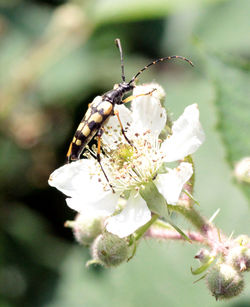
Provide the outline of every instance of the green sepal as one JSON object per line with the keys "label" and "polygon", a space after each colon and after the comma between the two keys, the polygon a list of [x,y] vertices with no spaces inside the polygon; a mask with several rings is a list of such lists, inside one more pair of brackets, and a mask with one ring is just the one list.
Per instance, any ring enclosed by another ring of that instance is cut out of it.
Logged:
{"label": "green sepal", "polygon": [[208,261],[195,270],[194,271],[191,266],[191,272],[194,275],[198,275],[202,273],[207,270],[214,261],[215,259],[215,257],[211,257]]}
{"label": "green sepal", "polygon": [[170,224],[182,237],[190,243],[192,243],[192,240],[179,228],[176,224],[172,222],[170,218],[166,217],[168,218],[165,218],[166,222]]}
{"label": "green sepal", "polygon": [[164,197],[159,192],[157,188],[153,182],[151,181],[145,185],[143,189],[140,190],[140,194],[144,200],[145,200],[150,211],[158,215],[158,216],[166,218],[169,214],[166,201]]}
{"label": "green sepal", "polygon": [[184,189],[183,191],[193,202],[199,206],[200,206],[200,203],[192,196],[194,195],[191,195],[188,191]]}
{"label": "green sepal", "polygon": [[87,260],[86,266],[87,268],[91,266],[92,265],[99,265],[104,266],[104,265],[100,260],[96,259],[92,259],[88,261]]}
{"label": "green sepal", "polygon": [[136,252],[137,248],[137,244],[134,236],[131,236],[129,246],[132,246],[132,249],[131,256],[128,257],[127,262],[129,262],[134,256]]}
{"label": "green sepal", "polygon": [[194,284],[197,283],[205,278],[206,278],[207,274],[208,273],[205,274],[202,276],[197,280],[193,282]]}
{"label": "green sepal", "polygon": [[153,182],[149,182],[143,187],[145,188],[140,190],[140,194],[144,200],[145,200],[150,211],[156,214],[160,217],[164,218],[164,220],[170,224],[183,238],[191,243],[193,242],[188,238],[188,237],[178,226],[173,223],[169,217],[169,213],[166,201],[164,197],[159,192],[157,188]]}
{"label": "green sepal", "polygon": [[163,174],[168,173],[167,167],[167,163],[163,162],[165,163],[161,163],[163,164],[158,168],[157,173],[158,174]]}
{"label": "green sepal", "polygon": [[131,192],[130,190],[125,190],[124,192],[123,190],[122,197],[127,200],[128,200],[130,196]]}
{"label": "green sepal", "polygon": [[138,241],[145,233],[151,226],[152,225],[155,223],[159,216],[155,214],[153,214],[150,221],[149,221],[138,229],[135,233],[135,241]]}

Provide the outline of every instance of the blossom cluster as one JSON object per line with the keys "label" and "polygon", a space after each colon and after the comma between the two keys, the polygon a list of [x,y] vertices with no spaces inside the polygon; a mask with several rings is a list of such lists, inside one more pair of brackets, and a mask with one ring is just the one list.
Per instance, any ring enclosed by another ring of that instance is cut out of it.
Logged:
{"label": "blossom cluster", "polygon": [[[243,235],[236,238],[227,237],[212,224],[212,219],[208,220],[200,215],[194,207],[195,201],[192,194],[194,182],[194,165],[191,155],[201,146],[205,137],[199,118],[199,112],[197,104],[187,106],[182,114],[176,121],[172,122],[163,106],[165,95],[164,90],[157,84],[152,83],[135,87],[133,94],[134,98],[130,109],[122,105],[115,105],[115,112],[119,112],[119,116],[124,129],[122,132],[119,121],[112,115],[103,126],[101,161],[97,160],[95,144],[91,147],[86,147],[81,159],[61,167],[56,170],[50,175],[49,184],[67,195],[66,202],[69,207],[77,212],[75,220],[66,222],[64,226],[73,228],[74,235],[78,243],[91,247],[92,259],[87,264],[100,264],[106,267],[113,267],[133,258],[141,238],[153,238],[169,240],[183,240],[195,242],[206,246],[199,251],[195,257],[200,263],[200,267],[191,271],[195,275],[200,274],[206,271],[205,278],[209,290],[216,299],[223,299],[235,297],[241,293],[244,287],[243,272],[250,272],[250,239]],[[169,215],[170,209],[182,215],[195,227],[197,231],[183,231],[173,223]],[[235,174],[239,180],[246,182],[249,171],[249,158],[245,158],[236,167]]]}

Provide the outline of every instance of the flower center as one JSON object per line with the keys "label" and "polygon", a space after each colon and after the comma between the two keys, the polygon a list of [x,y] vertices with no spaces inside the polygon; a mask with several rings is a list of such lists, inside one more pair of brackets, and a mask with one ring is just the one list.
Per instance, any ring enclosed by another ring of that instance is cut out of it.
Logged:
{"label": "flower center", "polygon": [[134,156],[135,152],[135,148],[131,146],[128,144],[121,144],[115,152],[114,151],[112,156],[114,159],[115,163],[118,167],[118,169],[122,169],[125,164],[130,163],[133,161]]}
{"label": "flower center", "polygon": [[132,139],[134,147],[126,143],[121,143],[113,150],[105,151],[106,154],[102,156],[102,162],[104,170],[106,171],[111,185],[117,190],[123,191],[128,190],[138,190],[148,182],[154,180],[156,173],[162,162],[159,149],[160,145],[158,140],[150,141],[145,139],[145,135],[141,135],[137,134],[133,140]]}

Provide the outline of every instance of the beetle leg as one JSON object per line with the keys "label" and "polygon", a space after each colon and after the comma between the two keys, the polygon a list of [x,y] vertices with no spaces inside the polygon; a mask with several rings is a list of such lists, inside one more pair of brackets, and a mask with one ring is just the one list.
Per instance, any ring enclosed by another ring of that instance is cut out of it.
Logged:
{"label": "beetle leg", "polygon": [[118,119],[121,129],[121,131],[125,139],[129,144],[130,146],[134,147],[134,146],[131,142],[127,137],[124,130],[122,123],[120,119],[119,112],[116,110],[114,110],[114,115],[116,115]]}
{"label": "beetle leg", "polygon": [[71,142],[66,156],[67,158],[67,163],[66,161],[67,164],[71,162],[72,147],[72,142]]}
{"label": "beetle leg", "polygon": [[105,172],[103,167],[101,163],[101,155],[100,157],[101,149],[101,137],[104,131],[103,128],[100,128],[97,133],[97,157],[96,157],[98,162],[105,177],[113,193],[115,193],[115,192],[111,184],[110,183],[106,173]]}
{"label": "beetle leg", "polygon": [[151,92],[136,95],[132,95],[128,97],[121,101],[124,103],[125,103],[129,102],[138,97],[150,95],[157,89],[155,88],[150,91]]}

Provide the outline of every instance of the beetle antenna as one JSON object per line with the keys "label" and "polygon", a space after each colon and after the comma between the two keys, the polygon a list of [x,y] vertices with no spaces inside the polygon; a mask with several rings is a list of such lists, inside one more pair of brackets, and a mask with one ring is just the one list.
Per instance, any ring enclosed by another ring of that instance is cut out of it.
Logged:
{"label": "beetle antenna", "polygon": [[144,71],[152,65],[154,65],[159,62],[162,62],[166,60],[176,59],[180,59],[185,61],[189,63],[192,67],[193,66],[195,65],[188,59],[184,57],[180,56],[173,55],[175,56],[170,56],[161,58],[154,61],[150,63],[140,70],[131,80],[128,84],[130,85],[130,84],[134,82],[137,77]]}
{"label": "beetle antenna", "polygon": [[120,54],[121,65],[122,77],[122,81],[125,82],[125,78],[124,67],[123,55],[121,43],[119,38],[115,39],[115,41],[116,45],[119,50]]}

